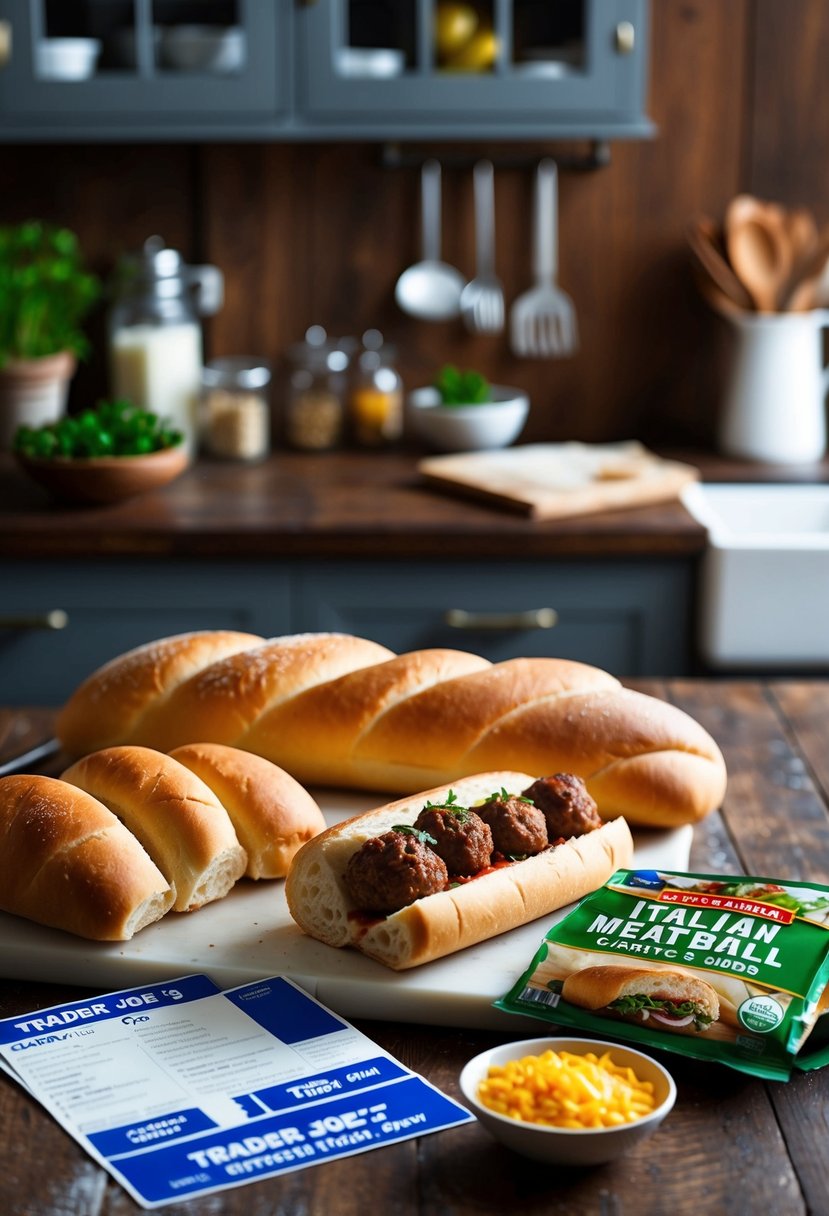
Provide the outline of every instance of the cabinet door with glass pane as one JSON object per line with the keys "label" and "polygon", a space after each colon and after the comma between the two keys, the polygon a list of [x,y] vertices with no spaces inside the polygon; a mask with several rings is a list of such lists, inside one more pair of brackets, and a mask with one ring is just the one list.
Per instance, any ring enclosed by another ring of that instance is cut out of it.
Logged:
{"label": "cabinet door with glass pane", "polygon": [[289,104],[291,81],[290,27],[293,11],[288,0],[260,3],[255,0],[6,0],[12,49],[0,74],[0,136],[22,129],[33,136],[107,133],[173,137],[207,127],[218,133],[239,123],[269,122]]}
{"label": "cabinet door with glass pane", "polygon": [[526,136],[604,138],[650,134],[653,128],[645,114],[648,0],[333,0],[317,0],[297,14],[300,43],[299,108],[308,120],[346,124],[365,134]]}

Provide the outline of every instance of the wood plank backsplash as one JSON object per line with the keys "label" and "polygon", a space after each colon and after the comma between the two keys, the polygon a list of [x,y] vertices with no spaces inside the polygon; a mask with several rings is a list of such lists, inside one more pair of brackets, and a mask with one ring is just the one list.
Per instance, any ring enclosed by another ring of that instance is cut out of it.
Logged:
{"label": "wood plank backsplash", "polygon": [[[468,336],[459,321],[433,325],[407,318],[394,305],[396,276],[420,255],[419,174],[415,168],[383,169],[376,144],[294,144],[7,146],[0,165],[0,221],[40,216],[75,228],[94,267],[107,275],[119,253],[157,232],[194,262],[214,262],[226,275],[226,307],[205,326],[208,355],[251,353],[269,357],[277,367],[276,399],[284,379],[284,352],[313,322],[339,334],[379,327],[396,345],[407,388],[428,382],[443,361],[478,367],[496,382],[519,385],[530,393],[533,408],[523,439],[607,441],[636,436],[650,442],[706,444],[712,436],[728,338],[725,326],[699,301],[690,274],[683,238],[684,223],[697,210],[719,218],[729,198],[741,189],[811,207],[821,222],[829,218],[827,189],[829,6],[816,0],[653,0],[649,113],[660,129],[653,141],[613,143],[609,168],[560,174],[560,281],[576,302],[581,336],[580,354],[558,361],[516,359],[504,337]],[[532,170],[496,170],[497,266],[509,301],[530,284]],[[444,169],[443,256],[471,276],[475,267],[471,171]],[[103,308],[91,323],[95,352],[72,386],[75,405],[107,392]],[[514,147],[478,145],[460,149],[475,154],[515,153]],[[522,149],[532,158],[567,148],[535,145]]]}

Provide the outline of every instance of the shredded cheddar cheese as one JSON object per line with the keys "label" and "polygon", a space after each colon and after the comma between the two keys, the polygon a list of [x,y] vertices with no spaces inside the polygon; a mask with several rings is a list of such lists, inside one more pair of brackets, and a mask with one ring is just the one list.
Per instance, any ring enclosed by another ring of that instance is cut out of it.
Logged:
{"label": "shredded cheddar cheese", "polygon": [[655,1107],[652,1083],[640,1081],[632,1069],[615,1064],[609,1051],[599,1057],[591,1052],[580,1055],[549,1050],[538,1056],[526,1056],[503,1065],[490,1067],[486,1079],[479,1085],[478,1098],[488,1109],[507,1117],[544,1126],[583,1129],[606,1128],[634,1122],[651,1113]]}

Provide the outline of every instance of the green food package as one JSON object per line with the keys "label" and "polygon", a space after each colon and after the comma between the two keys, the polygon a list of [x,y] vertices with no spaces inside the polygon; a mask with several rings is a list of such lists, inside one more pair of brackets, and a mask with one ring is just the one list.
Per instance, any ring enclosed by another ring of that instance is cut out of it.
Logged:
{"label": "green food package", "polygon": [[537,953],[512,989],[494,1004],[502,1010],[723,1064],[742,1072],[775,1080],[788,1080],[794,1068],[809,1070],[829,1063],[829,999],[829,887],[765,878],[728,877],[653,870],[618,870],[602,888],[584,898],[571,913],[549,930]]}

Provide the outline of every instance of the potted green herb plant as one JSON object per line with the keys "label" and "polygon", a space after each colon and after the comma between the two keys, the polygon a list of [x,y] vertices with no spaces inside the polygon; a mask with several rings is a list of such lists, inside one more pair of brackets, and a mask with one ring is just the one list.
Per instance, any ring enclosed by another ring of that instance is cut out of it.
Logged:
{"label": "potted green herb plant", "polygon": [[79,357],[86,355],[89,346],[81,325],[99,294],[99,279],[85,268],[76,236],[70,231],[33,220],[17,225],[0,227],[0,449],[9,449],[19,425],[35,426],[58,419],[64,413],[69,384]]}

